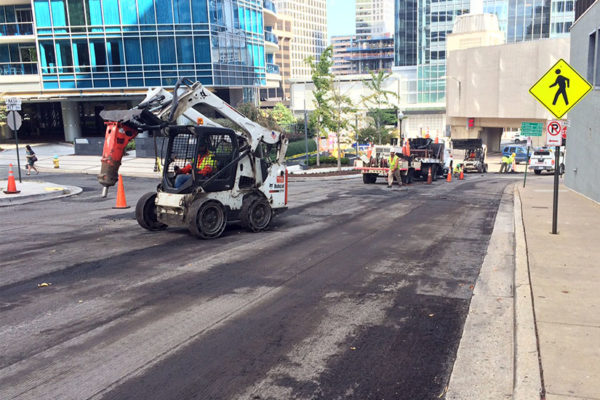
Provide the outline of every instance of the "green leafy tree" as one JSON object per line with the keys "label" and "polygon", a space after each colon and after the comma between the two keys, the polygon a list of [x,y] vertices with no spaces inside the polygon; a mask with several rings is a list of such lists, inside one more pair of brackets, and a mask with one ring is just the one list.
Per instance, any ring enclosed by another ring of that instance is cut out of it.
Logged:
{"label": "green leafy tree", "polygon": [[371,93],[366,96],[362,96],[363,104],[368,108],[368,116],[372,118],[377,134],[377,140],[378,144],[382,144],[382,140],[385,135],[389,135],[389,129],[385,126],[393,123],[389,116],[390,114],[389,110],[396,107],[391,103],[391,99],[397,99],[398,96],[395,92],[384,89],[384,83],[391,75],[391,73],[382,71],[376,72],[370,71],[370,79],[364,81],[364,84]]}
{"label": "green leafy tree", "polygon": [[296,123],[296,119],[290,109],[288,109],[285,105],[281,103],[277,103],[274,107],[269,113],[270,115],[277,124],[281,126],[287,126],[292,125]]}
{"label": "green leafy tree", "polygon": [[239,104],[236,110],[249,119],[269,129],[274,130],[281,131],[281,127],[279,125],[272,116],[255,106],[254,104],[246,102],[246,103]]}
{"label": "green leafy tree", "polygon": [[7,110],[6,106],[4,102],[0,102],[0,123],[6,123],[7,117]]}
{"label": "green leafy tree", "polygon": [[305,59],[305,63],[308,64],[311,70],[311,75],[314,86],[313,92],[315,109],[311,114],[310,119],[312,125],[316,127],[317,141],[317,166],[320,166],[320,137],[327,129],[334,130],[337,125],[334,119],[334,112],[331,103],[331,94],[333,86],[333,75],[330,71],[333,64],[332,57],[332,46],[328,46],[322,53],[318,61],[312,56]]}
{"label": "green leafy tree", "polygon": [[367,142],[369,143],[373,143],[377,142],[381,138],[382,142],[389,143],[391,139],[391,134],[387,133],[383,133],[379,131],[373,126],[368,126],[364,128],[358,130],[358,135],[359,141],[363,143]]}
{"label": "green leafy tree", "polygon": [[332,117],[333,121],[336,125],[337,151],[338,156],[337,159],[337,165],[338,171],[341,171],[341,150],[340,146],[341,138],[341,130],[349,128],[349,122],[347,118],[347,114],[356,112],[351,100],[348,96],[341,94],[338,87],[337,91],[334,90],[332,95],[330,98],[333,111],[333,115]]}

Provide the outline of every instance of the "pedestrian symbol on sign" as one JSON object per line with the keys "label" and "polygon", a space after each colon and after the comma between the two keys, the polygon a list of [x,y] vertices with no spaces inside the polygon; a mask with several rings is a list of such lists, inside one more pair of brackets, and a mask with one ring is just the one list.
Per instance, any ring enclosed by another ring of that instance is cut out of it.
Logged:
{"label": "pedestrian symbol on sign", "polygon": [[570,80],[562,75],[560,69],[556,69],[555,73],[558,75],[554,83],[549,87],[559,86],[559,88],[555,95],[552,105],[556,105],[557,99],[561,93],[564,99],[565,105],[569,105],[566,89],[569,85]]}
{"label": "pedestrian symbol on sign", "polygon": [[528,91],[557,118],[560,119],[573,107],[592,89],[591,85],[568,64],[562,58],[552,66]]}

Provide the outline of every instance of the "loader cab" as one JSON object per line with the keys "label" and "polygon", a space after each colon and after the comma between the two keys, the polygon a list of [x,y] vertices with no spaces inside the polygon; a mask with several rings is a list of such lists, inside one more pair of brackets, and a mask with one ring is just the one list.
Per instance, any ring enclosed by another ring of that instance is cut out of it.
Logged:
{"label": "loader cab", "polygon": [[[233,162],[239,154],[239,147],[238,138],[232,130],[228,129],[197,126],[174,126],[169,128],[169,137],[166,154],[165,153],[162,187],[165,192],[183,194],[190,193],[199,186],[206,192],[213,192],[233,189],[235,181],[236,166]],[[182,168],[191,165],[191,172],[185,182],[178,187],[176,183],[177,175],[175,171],[175,166]],[[210,165],[211,171],[207,173],[204,167]],[[200,150],[205,150],[204,154]]]}

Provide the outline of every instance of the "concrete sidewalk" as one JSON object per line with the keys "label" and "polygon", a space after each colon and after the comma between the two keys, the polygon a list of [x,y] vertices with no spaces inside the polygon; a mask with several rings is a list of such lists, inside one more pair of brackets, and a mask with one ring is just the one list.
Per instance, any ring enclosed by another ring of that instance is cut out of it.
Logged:
{"label": "concrete sidewalk", "polygon": [[6,194],[3,192],[7,187],[7,180],[0,180],[0,207],[13,205],[17,205],[69,196],[75,195],[82,192],[82,188],[68,185],[61,185],[49,182],[45,182],[40,180],[29,180],[20,182],[16,178],[16,187],[19,193],[11,194]]}
{"label": "concrete sidewalk", "polygon": [[526,188],[517,185],[522,209],[522,216],[525,229],[528,262],[533,298],[543,382],[547,400],[600,399],[600,261],[600,247],[597,242],[600,231],[600,204],[586,198],[561,185],[559,195],[558,235],[551,235],[552,224],[553,176],[528,180]]}
{"label": "concrete sidewalk", "polygon": [[600,400],[600,262],[600,248],[596,243],[600,227],[600,204],[585,198],[561,185],[559,195],[558,235],[551,235],[552,216],[553,176],[532,176],[524,189],[521,183],[509,186],[503,196],[486,256],[475,288],[446,396],[446,400],[492,400],[503,399],[526,400]]}

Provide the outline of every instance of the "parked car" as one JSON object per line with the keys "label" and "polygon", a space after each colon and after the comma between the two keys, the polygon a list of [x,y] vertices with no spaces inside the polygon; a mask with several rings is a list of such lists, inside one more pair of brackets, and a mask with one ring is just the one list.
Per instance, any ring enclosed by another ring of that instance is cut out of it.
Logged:
{"label": "parked car", "polygon": [[512,145],[507,145],[509,146],[504,146],[502,150],[502,156],[510,157],[512,153],[516,153],[515,160],[517,164],[518,164],[522,162],[527,162],[527,150],[526,146]]}
{"label": "parked car", "polygon": [[515,144],[526,143],[527,143],[528,136],[522,136],[520,130],[514,133],[513,139]]}
{"label": "parked car", "polygon": [[[555,166],[555,157],[554,148],[543,147],[542,148],[536,149],[530,159],[529,164],[529,169],[534,171],[535,174],[538,175],[544,171],[549,172],[554,172]],[[561,148],[559,159],[559,173],[562,175],[565,169],[564,160],[564,148]]]}

